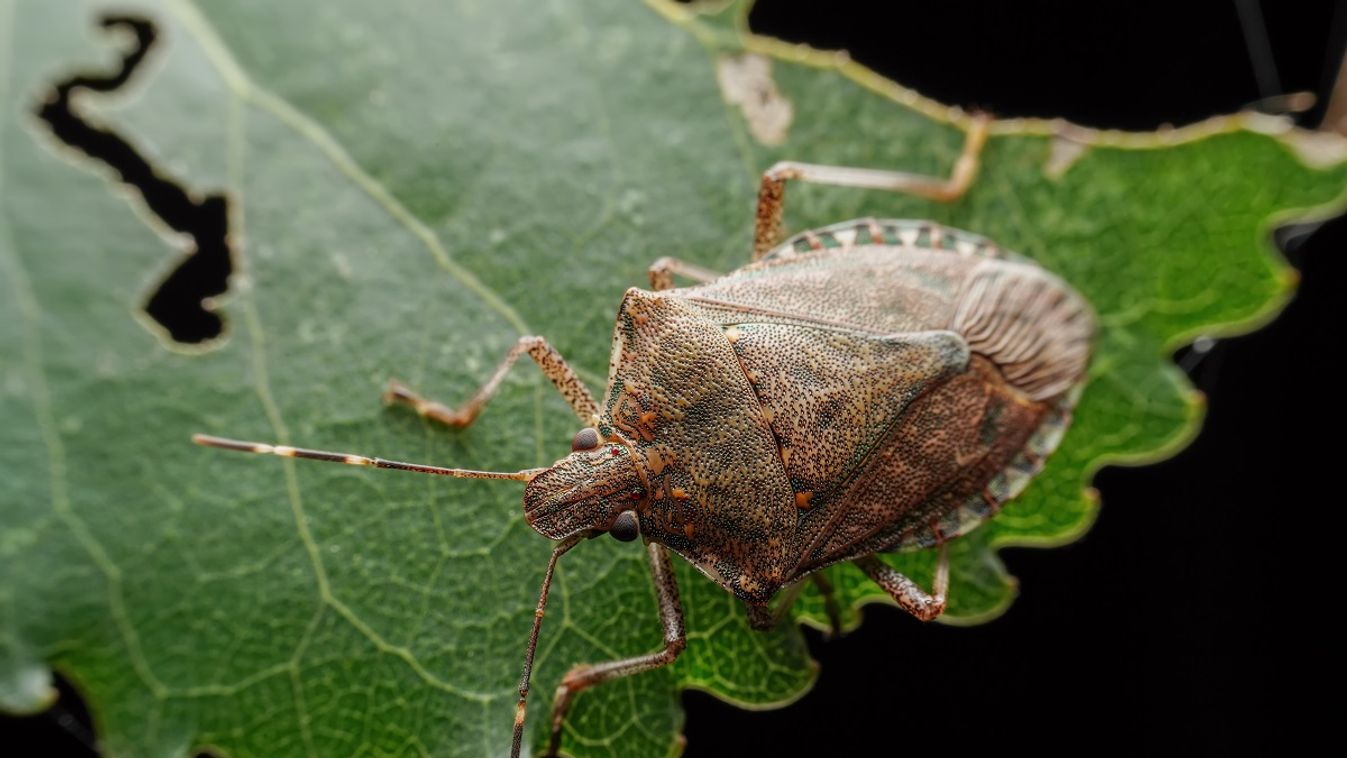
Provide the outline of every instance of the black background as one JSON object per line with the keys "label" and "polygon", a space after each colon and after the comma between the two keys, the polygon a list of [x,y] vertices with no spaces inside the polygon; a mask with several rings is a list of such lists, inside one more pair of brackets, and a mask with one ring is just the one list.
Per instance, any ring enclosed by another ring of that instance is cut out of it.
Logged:
{"label": "black background", "polygon": [[[1020,597],[1005,616],[983,627],[961,628],[919,624],[890,607],[868,606],[861,629],[837,641],[806,632],[822,670],[815,689],[787,710],[740,711],[699,692],[685,694],[687,756],[899,753],[940,749],[1257,749],[1338,742],[1341,631],[1329,618],[1337,609],[1338,510],[1341,506],[1340,376],[1329,366],[1343,336],[1342,288],[1347,222],[1338,219],[1317,229],[1283,230],[1278,239],[1305,278],[1295,300],[1275,323],[1253,335],[1222,341],[1205,357],[1181,353],[1197,386],[1208,395],[1209,413],[1198,441],[1170,461],[1138,469],[1107,468],[1095,479],[1105,501],[1098,523],[1080,542],[1053,550],[1007,550],[1002,555],[1020,582]],[[1145,129],[1231,112],[1275,92],[1316,91],[1321,103],[1299,120],[1316,125],[1347,40],[1347,9],[1334,2],[1007,3],[933,2],[918,4],[760,0],[750,20],[757,31],[826,48],[847,48],[857,60],[933,98],[1006,116],[1063,116],[1090,126]],[[44,754],[87,754],[90,737],[77,696],[65,688],[59,705],[39,717],[0,719],[1,746],[40,739]],[[1241,26],[1239,8],[1247,10],[1252,43]]]}

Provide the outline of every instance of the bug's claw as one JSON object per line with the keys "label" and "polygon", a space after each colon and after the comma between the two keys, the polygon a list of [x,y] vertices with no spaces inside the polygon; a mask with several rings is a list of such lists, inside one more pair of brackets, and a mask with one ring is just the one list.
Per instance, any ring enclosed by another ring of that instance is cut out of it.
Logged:
{"label": "bug's claw", "polygon": [[390,378],[387,383],[382,398],[385,405],[391,405],[399,403],[414,403],[417,396],[405,385],[396,379]]}
{"label": "bug's claw", "polygon": [[475,418],[476,414],[474,409],[481,406],[470,406],[463,410],[450,408],[440,403],[426,399],[396,379],[389,379],[382,397],[385,406],[405,405],[414,409],[418,415],[456,428],[467,427]]}

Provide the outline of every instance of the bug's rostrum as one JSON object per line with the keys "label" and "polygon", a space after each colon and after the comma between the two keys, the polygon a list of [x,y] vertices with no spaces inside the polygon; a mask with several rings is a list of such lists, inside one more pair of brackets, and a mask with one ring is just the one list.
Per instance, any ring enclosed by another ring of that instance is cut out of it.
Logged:
{"label": "bug's rostrum", "polygon": [[535,477],[528,483],[524,497],[524,514],[531,527],[549,539],[559,540],[585,530],[604,532],[610,530],[621,514],[632,509],[644,496],[641,474],[633,457],[626,446],[615,443],[606,443],[594,449],[575,451]]}

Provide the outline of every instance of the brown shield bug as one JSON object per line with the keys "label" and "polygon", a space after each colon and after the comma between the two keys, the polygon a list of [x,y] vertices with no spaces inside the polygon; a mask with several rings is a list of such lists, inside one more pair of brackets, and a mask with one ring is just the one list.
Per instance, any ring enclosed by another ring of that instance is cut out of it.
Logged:
{"label": "brown shield bug", "polygon": [[[528,353],[587,425],[574,436],[571,454],[550,467],[513,472],[478,472],[197,435],[196,442],[212,447],[469,478],[525,481],[524,514],[533,529],[558,542],[548,563],[525,656],[511,754],[519,755],[533,657],[556,561],[582,539],[607,533],[622,541],[643,537],[659,601],[665,647],[647,655],[574,668],[564,677],[554,701],[549,754],[557,749],[564,718],[575,693],[599,683],[673,662],[685,645],[683,616],[669,550],[743,600],[754,628],[772,627],[805,579],[831,564],[852,560],[905,610],[926,621],[943,612],[948,581],[947,542],[978,526],[1023,489],[1061,439],[1084,376],[1095,324],[1090,308],[1068,285],[1028,260],[1002,250],[980,236],[927,222],[864,219],[811,230],[776,245],[787,179],[909,192],[945,202],[961,197],[974,176],[988,121],[974,118],[963,153],[948,180],[884,171],[782,163],[765,172],[759,196],[753,262],[724,276],[666,257],[650,267],[651,291],[629,289],[617,313],[607,391],[600,405],[556,350],[540,337],[522,337],[475,396],[456,410],[424,399],[393,381],[386,398],[453,427],[472,423],[518,357]],[[931,594],[873,556],[876,552],[933,547],[941,550]],[[672,288],[674,273],[700,281],[695,287]],[[790,588],[774,610],[768,604],[782,588]]]}

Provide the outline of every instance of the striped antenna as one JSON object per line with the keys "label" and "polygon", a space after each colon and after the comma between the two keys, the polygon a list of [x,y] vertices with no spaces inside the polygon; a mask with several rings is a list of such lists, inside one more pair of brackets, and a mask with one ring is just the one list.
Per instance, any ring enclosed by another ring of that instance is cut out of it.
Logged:
{"label": "striped antenna", "polygon": [[[375,467],[462,478],[481,479],[502,479],[528,482],[547,469],[543,468],[528,469],[516,472],[493,472],[448,468],[394,461],[374,457],[236,440],[195,433],[191,441],[202,446],[249,453],[267,454],[290,458],[307,459],[351,465]],[[562,541],[554,547],[545,572],[526,649],[519,687],[513,727],[511,757],[518,758],[522,745],[527,699],[541,624],[543,618],[556,565],[559,558],[580,542],[592,536],[592,532],[580,532]]]}
{"label": "striped antenna", "polygon": [[547,469],[543,468],[526,469],[516,472],[494,472],[440,467],[422,464],[395,461],[374,457],[293,447],[289,446],[236,440],[199,434],[192,436],[192,442],[203,446],[242,452],[274,455],[282,457],[314,460],[405,471],[470,479],[498,479],[528,482]]}

